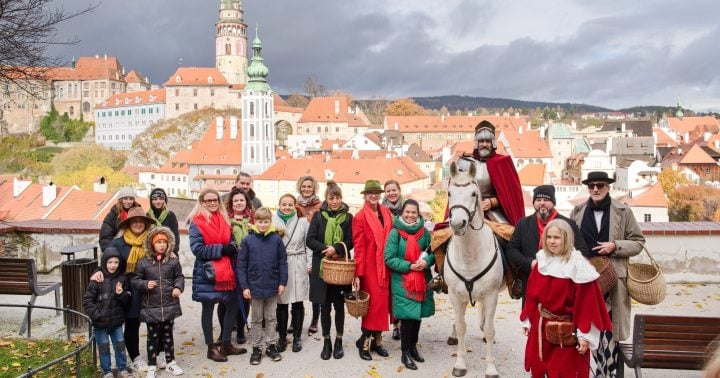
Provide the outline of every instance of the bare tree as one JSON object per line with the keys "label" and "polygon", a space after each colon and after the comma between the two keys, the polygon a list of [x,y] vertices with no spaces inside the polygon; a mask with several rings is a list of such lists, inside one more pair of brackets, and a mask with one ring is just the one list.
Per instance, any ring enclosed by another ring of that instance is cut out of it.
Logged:
{"label": "bare tree", "polygon": [[304,81],[303,85],[306,95],[311,98],[324,96],[327,94],[327,90],[325,86],[317,80],[315,76],[311,75]]}
{"label": "bare tree", "polygon": [[52,6],[53,0],[0,0],[0,81],[8,85],[12,84],[20,90],[34,97],[43,93],[42,86],[36,82],[45,80],[47,71],[53,67],[61,66],[64,62],[60,56],[49,56],[47,50],[49,46],[58,45],[72,45],[79,42],[78,37],[62,40],[57,38],[57,28],[59,24],[86,13],[90,12],[96,8],[99,4],[90,4],[84,9],[73,11],[67,11],[61,6],[56,7]]}

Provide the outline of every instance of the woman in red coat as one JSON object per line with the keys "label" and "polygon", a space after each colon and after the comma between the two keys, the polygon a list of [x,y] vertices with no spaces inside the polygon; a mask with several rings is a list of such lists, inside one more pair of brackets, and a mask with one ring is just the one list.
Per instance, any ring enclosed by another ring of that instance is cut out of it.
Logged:
{"label": "woman in red coat", "polygon": [[[529,277],[525,303],[520,318],[523,324],[524,332],[528,337],[525,354],[525,370],[531,372],[532,377],[589,377],[590,351],[598,348],[600,332],[612,329],[612,324],[605,308],[604,300],[596,281],[598,274],[595,269],[579,251],[573,249],[574,241],[573,231],[567,222],[558,219],[548,223],[542,236],[543,248],[538,252]],[[555,317],[565,317],[573,323],[577,339],[576,345],[561,345],[548,343],[544,325]]]}
{"label": "woman in red coat", "polygon": [[365,360],[372,360],[370,353],[371,349],[383,358],[389,355],[387,351],[382,345],[382,331],[389,331],[390,311],[390,295],[389,286],[391,273],[387,270],[384,259],[384,251],[386,239],[393,226],[393,220],[391,212],[386,208],[380,205],[380,195],[384,192],[379,180],[367,180],[363,192],[365,202],[363,207],[354,217],[352,223],[352,231],[356,265],[355,276],[355,286],[370,294],[368,314],[362,318],[362,336],[356,343],[361,358]]}

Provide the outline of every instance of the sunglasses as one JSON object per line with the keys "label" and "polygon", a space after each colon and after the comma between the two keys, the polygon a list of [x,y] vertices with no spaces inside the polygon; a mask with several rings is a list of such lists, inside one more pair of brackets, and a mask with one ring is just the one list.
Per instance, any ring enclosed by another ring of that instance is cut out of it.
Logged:
{"label": "sunglasses", "polygon": [[590,183],[587,185],[588,189],[596,189],[600,190],[604,189],[607,185],[606,183],[601,182],[599,183]]}
{"label": "sunglasses", "polygon": [[215,203],[219,203],[219,200],[217,199],[210,199],[206,200],[203,200],[204,203],[209,204]]}

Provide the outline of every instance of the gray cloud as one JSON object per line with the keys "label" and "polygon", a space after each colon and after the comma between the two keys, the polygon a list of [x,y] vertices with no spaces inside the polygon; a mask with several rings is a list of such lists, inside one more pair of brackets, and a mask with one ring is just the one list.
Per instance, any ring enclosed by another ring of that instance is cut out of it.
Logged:
{"label": "gray cloud", "polygon": [[[413,0],[348,2],[332,0],[302,2],[295,0],[249,0],[242,2],[251,40],[254,35],[254,26],[258,23],[271,85],[282,94],[302,90],[302,82],[311,74],[331,89],[346,89],[358,97],[388,97],[456,94],[549,101],[573,101],[612,107],[653,104],[670,105],[678,101],[697,110],[718,109],[720,96],[719,29],[715,20],[720,4],[713,0],[698,0],[689,5],[671,0],[586,2],[578,0],[552,0],[539,5],[531,0],[512,2],[465,0]],[[62,25],[60,36],[78,36],[82,43],[56,51],[68,58],[106,53],[118,57],[127,69],[138,69],[156,83],[163,83],[175,70],[181,57],[184,66],[214,66],[214,24],[218,16],[219,0],[104,0],[95,12]],[[65,9],[76,9],[88,4],[88,0],[61,0]]]}

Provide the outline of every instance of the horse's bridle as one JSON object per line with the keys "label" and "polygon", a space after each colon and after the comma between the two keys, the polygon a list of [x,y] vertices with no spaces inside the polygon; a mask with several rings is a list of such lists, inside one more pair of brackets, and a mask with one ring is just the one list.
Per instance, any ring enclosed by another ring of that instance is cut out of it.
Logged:
{"label": "horse's bridle", "polygon": [[485,220],[481,219],[481,225],[477,228],[473,227],[473,220],[475,217],[478,208],[480,195],[479,194],[479,189],[474,181],[469,181],[465,184],[461,184],[451,183],[452,186],[464,187],[470,185],[475,185],[476,189],[476,194],[474,203],[472,211],[463,205],[461,204],[457,204],[450,207],[448,211],[451,218],[452,210],[456,209],[460,209],[466,212],[468,216],[468,226],[472,229],[477,231],[483,228]]}

